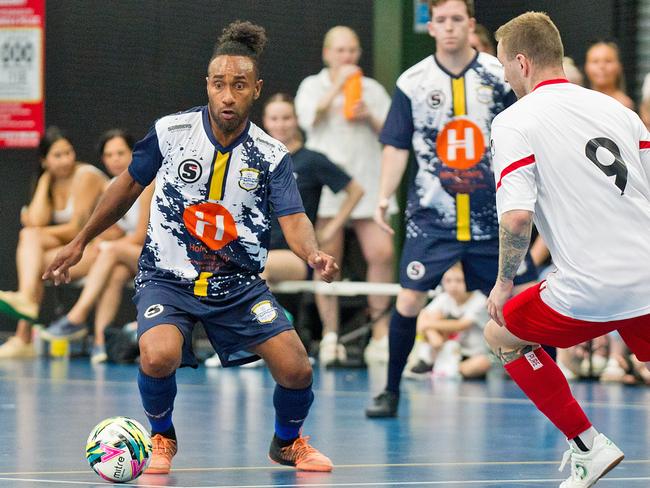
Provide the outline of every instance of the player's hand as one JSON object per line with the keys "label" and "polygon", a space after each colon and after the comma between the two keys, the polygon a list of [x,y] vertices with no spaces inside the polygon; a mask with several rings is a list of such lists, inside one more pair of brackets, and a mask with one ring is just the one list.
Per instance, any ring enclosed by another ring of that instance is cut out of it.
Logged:
{"label": "player's hand", "polygon": [[511,296],[514,285],[512,280],[504,281],[498,279],[490,294],[490,295],[487,301],[487,307],[490,317],[501,326],[505,326],[505,322],[503,314],[503,308],[506,302]]}
{"label": "player's hand", "polygon": [[386,217],[386,213],[389,205],[389,200],[386,198],[382,198],[378,204],[375,210],[374,216],[374,220],[379,226],[383,230],[389,234],[394,236],[394,231],[387,221]]}
{"label": "player's hand", "polygon": [[336,81],[336,85],[340,91],[348,78],[358,72],[361,69],[356,65],[351,64],[347,64],[340,67],[337,74]]}
{"label": "player's hand", "polygon": [[333,257],[320,251],[317,251],[308,257],[308,264],[315,270],[319,271],[322,280],[329,283],[332,282],[339,270],[339,268]]}
{"label": "player's hand", "polygon": [[73,240],[59,251],[42,276],[42,280],[52,280],[55,286],[57,286],[63,283],[69,283],[71,279],[70,280],[69,268],[78,263],[83,255],[84,247],[74,240]]}

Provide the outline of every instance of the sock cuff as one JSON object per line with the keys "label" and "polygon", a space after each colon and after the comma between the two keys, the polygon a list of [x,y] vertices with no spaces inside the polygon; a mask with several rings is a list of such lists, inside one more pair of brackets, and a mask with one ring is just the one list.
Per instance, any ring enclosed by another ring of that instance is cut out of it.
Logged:
{"label": "sock cuff", "polygon": [[555,362],[541,346],[537,348],[513,361],[504,365],[504,367],[509,373],[514,370],[519,370],[525,368],[529,368],[535,371]]}
{"label": "sock cuff", "polygon": [[312,390],[313,383],[304,388],[300,389],[292,389],[284,387],[281,385],[276,383],[276,391],[285,395],[295,397],[302,397],[306,393]]}
{"label": "sock cuff", "polygon": [[174,372],[170,375],[165,377],[159,378],[153,377],[148,375],[141,370],[143,369],[139,369],[138,374],[138,380],[141,384],[145,384],[151,389],[155,391],[159,389],[162,390],[166,390],[169,386],[170,382],[175,385],[175,378],[176,372]]}

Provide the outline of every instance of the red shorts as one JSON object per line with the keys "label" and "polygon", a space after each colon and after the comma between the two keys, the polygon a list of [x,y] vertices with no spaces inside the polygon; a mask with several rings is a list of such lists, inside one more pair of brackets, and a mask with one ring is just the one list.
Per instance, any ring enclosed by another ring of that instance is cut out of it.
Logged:
{"label": "red shorts", "polygon": [[640,361],[650,361],[650,314],[632,318],[607,322],[593,322],[574,319],[563,315],[557,312],[543,302],[540,296],[540,288],[543,282],[538,285],[531,287],[508,301],[504,307],[504,316],[507,329],[518,338],[530,342],[564,348],[570,347],[617,330],[627,345]]}

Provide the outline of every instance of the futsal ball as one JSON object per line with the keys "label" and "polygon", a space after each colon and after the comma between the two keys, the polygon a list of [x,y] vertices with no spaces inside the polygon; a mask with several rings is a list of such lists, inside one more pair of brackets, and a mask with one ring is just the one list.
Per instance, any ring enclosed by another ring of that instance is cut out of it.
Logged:
{"label": "futsal ball", "polygon": [[88,438],[86,446],[86,457],[91,467],[99,476],[108,481],[115,482],[128,482],[140,476],[149,464],[152,452],[152,444],[150,436],[144,427],[135,420],[125,417],[114,417],[104,420],[94,427]]}

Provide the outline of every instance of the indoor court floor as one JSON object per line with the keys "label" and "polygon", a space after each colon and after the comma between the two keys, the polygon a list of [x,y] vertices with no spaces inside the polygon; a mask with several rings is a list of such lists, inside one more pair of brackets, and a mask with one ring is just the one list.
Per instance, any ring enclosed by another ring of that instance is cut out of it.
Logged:
{"label": "indoor court floor", "polygon": [[[282,487],[556,487],[569,474],[557,472],[566,444],[559,433],[529,403],[511,382],[496,375],[485,382],[422,381],[405,381],[400,418],[368,421],[362,412],[372,394],[383,386],[385,370],[317,370],[314,383],[316,400],[305,426],[305,433],[312,436],[312,444],[328,455],[336,465],[332,474],[302,473],[272,464],[266,457],[274,420],[272,397],[274,383],[266,369],[201,369],[179,371],[174,419],[180,447],[171,476],[144,475],[127,486],[152,487],[167,486],[193,488],[220,487],[245,488]],[[108,486],[87,465],[84,456],[86,438],[92,427],[104,418],[118,415],[131,416],[148,426],[141,408],[136,382],[136,366],[101,365],[91,368],[87,359],[57,360],[42,359],[32,362],[0,362],[0,486],[21,488],[57,486],[82,487]],[[622,464],[598,483],[597,487],[637,488],[650,486],[650,388],[628,387],[587,382],[572,386],[596,427],[614,440],[627,454]]]}

